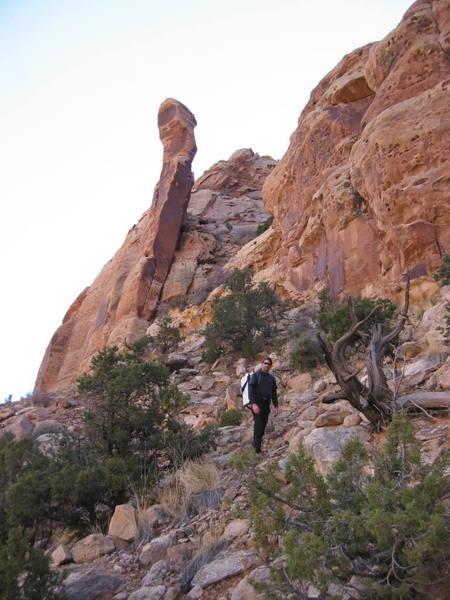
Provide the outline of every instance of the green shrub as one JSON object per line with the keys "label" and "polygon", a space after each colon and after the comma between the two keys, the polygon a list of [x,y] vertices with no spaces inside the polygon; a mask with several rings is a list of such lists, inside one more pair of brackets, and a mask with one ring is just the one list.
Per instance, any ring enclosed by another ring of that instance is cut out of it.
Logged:
{"label": "green shrub", "polygon": [[273,341],[276,331],[272,324],[275,317],[275,308],[280,306],[280,302],[276,295],[266,283],[260,283],[256,286],[252,286],[251,273],[249,269],[234,271],[227,285],[229,294],[215,301],[213,308],[213,319],[205,328],[205,351],[202,357],[208,362],[212,362],[227,351],[236,351],[249,357],[253,357]]}
{"label": "green shrub", "polygon": [[159,328],[157,334],[154,336],[143,336],[130,345],[130,349],[132,353],[140,357],[144,356],[148,351],[153,350],[163,356],[175,350],[183,339],[177,327],[173,327],[173,320],[169,317],[163,317],[159,322]]}
{"label": "green shrub", "polygon": [[441,265],[433,276],[436,281],[440,281],[442,285],[450,285],[450,253],[443,256]]}
{"label": "green shrub", "polygon": [[220,427],[233,426],[237,426],[241,424],[243,419],[243,415],[241,410],[235,409],[231,409],[226,411],[221,415],[219,425]]}
{"label": "green shrub", "polygon": [[180,467],[185,461],[198,459],[205,453],[216,448],[217,439],[220,433],[215,425],[209,424],[204,427],[198,434],[190,427],[179,421],[173,419],[168,421],[167,426],[167,430],[164,436],[164,452],[170,461],[171,467],[176,469]]}
{"label": "green shrub", "polygon": [[[265,546],[272,559],[278,554],[285,554],[285,566],[274,570],[273,579],[278,591],[294,598],[306,598],[306,589],[311,582],[320,590],[324,599],[333,597],[327,590],[331,581],[347,585],[355,575],[365,588],[364,597],[374,599],[412,599],[428,592],[432,583],[445,575],[450,557],[450,529],[446,511],[447,482],[444,473],[448,460],[448,455],[431,467],[421,461],[420,449],[411,424],[405,416],[396,414],[391,424],[385,449],[376,461],[371,475],[366,450],[356,438],[345,447],[340,459],[326,478],[316,472],[312,458],[301,447],[296,454],[290,455],[285,473],[288,485],[284,487],[276,473],[275,465],[258,474],[250,483],[251,512],[258,541]],[[279,540],[274,548],[273,539]]]}
{"label": "green shrub", "polygon": [[4,543],[0,542],[0,600],[65,600],[65,594],[60,590],[63,576],[50,570],[50,559],[44,555],[44,551],[34,548],[30,548],[24,531],[17,527],[10,530]]}
{"label": "green shrub", "polygon": [[316,343],[309,339],[306,339],[299,341],[295,349],[290,353],[290,362],[292,367],[302,371],[308,371],[324,363],[324,358],[323,353],[317,343]]}
{"label": "green shrub", "polygon": [[257,236],[261,235],[262,233],[271,227],[273,220],[273,216],[269,216],[265,221],[261,223],[257,226],[256,235]]}
{"label": "green shrub", "polygon": [[161,363],[147,362],[133,352],[119,352],[118,347],[114,346],[102,350],[91,361],[91,372],[80,377],[77,382],[79,394],[87,400],[88,405],[84,415],[86,432],[90,445],[103,455],[110,456],[118,456],[141,455],[150,458],[161,445],[162,426],[166,414],[174,414],[185,405],[185,399],[174,386],[169,385],[169,372]]}
{"label": "green shrub", "polygon": [[[345,332],[349,330],[352,324],[352,319],[350,309],[348,303],[344,303],[334,307],[330,299],[328,290],[323,290],[319,296],[320,302],[320,309],[316,318],[318,326],[326,333],[331,341],[335,341],[341,337]],[[397,305],[388,299],[381,299],[373,300],[366,298],[355,298],[353,301],[356,317],[358,321],[364,319],[371,311],[375,306],[379,307],[361,328],[361,332],[368,334],[372,331],[375,324],[381,323],[385,331],[388,326],[388,322],[394,315],[397,309]]]}

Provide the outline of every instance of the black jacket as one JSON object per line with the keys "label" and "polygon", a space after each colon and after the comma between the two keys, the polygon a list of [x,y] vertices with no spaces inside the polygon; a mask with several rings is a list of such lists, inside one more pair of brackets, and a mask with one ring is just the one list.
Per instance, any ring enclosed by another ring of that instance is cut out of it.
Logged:
{"label": "black jacket", "polygon": [[249,383],[249,395],[250,403],[255,403],[261,407],[269,408],[271,401],[276,408],[278,405],[277,390],[277,386],[275,378],[272,374],[264,372],[259,368],[256,372],[251,375]]}

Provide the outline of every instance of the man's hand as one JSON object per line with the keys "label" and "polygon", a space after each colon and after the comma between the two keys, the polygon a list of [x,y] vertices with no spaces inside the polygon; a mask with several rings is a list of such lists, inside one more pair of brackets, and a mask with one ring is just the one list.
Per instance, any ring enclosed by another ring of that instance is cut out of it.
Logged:
{"label": "man's hand", "polygon": [[274,415],[275,417],[278,416],[279,412],[279,408],[278,407],[274,407]]}
{"label": "man's hand", "polygon": [[252,406],[252,412],[257,415],[258,414],[260,413],[260,407],[255,403],[253,403]]}

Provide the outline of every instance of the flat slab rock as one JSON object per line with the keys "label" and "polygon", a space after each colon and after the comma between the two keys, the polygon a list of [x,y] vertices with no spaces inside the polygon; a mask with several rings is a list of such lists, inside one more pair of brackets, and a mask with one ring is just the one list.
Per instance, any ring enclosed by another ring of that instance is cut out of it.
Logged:
{"label": "flat slab rock", "polygon": [[128,600],[161,600],[166,592],[166,588],[164,585],[152,586],[154,587],[145,586],[137,590],[131,594],[128,598]]}
{"label": "flat slab rock", "polygon": [[241,573],[253,566],[256,560],[257,556],[255,552],[247,551],[240,551],[242,552],[227,553],[206,565],[199,570],[192,581],[192,586],[198,585],[205,588],[224,579]]}
{"label": "flat slab rock", "polygon": [[113,592],[123,583],[123,579],[116,574],[113,574],[103,569],[95,567],[91,567],[86,570],[78,571],[70,574],[64,582],[64,590],[68,600],[100,600],[104,598],[110,598]]}

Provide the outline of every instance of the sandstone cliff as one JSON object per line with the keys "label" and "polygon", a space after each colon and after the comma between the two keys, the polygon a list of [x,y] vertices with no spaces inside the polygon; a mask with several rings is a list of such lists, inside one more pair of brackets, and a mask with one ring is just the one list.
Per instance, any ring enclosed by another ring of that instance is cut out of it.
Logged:
{"label": "sandstone cliff", "polygon": [[153,315],[174,254],[193,182],[191,163],[196,151],[193,130],[196,124],[193,114],[181,103],[172,99],[167,99],[161,105],[158,116],[160,136],[164,149],[162,173],[154,194],[152,206],[129,232],[122,246],[111,261],[107,263],[91,286],[83,291],[68,310],[61,325],[54,335],[48,347],[39,371],[35,388],[39,391],[50,391],[63,388],[73,383],[77,376],[88,369],[91,357],[102,348],[125,338],[134,339],[144,334]]}
{"label": "sandstone cliff", "polygon": [[[450,252],[449,156],[450,146],[449,92],[450,80],[450,21],[448,0],[419,0],[408,10],[398,27],[379,42],[369,44],[347,55],[314,89],[291,138],[290,147],[280,163],[242,149],[228,160],[217,163],[196,182],[189,200],[192,182],[190,163],[195,152],[193,115],[176,101],[163,102],[159,118],[164,151],[164,166],[152,207],[129,232],[124,244],[88,289],[82,292],[67,313],[63,323],[53,337],[43,361],[36,384],[36,391],[62,390],[88,368],[91,357],[106,345],[133,339],[145,334],[157,310],[193,306],[180,317],[184,333],[202,325],[211,313],[203,302],[210,292],[224,281],[223,270],[252,266],[256,281],[270,281],[281,295],[300,301],[328,285],[335,298],[347,291],[357,295],[395,297],[401,292],[403,273],[410,273],[412,303],[425,305],[438,288],[431,277],[445,252]],[[257,225],[267,218],[264,207],[274,216],[273,227],[255,239]]]}
{"label": "sandstone cliff", "polygon": [[413,302],[424,302],[437,290],[430,277],[445,252],[450,252],[449,154],[450,140],[449,88],[450,84],[449,6],[446,0],[420,0],[412,5],[398,26],[380,42],[367,45],[347,55],[316,87],[300,117],[286,154],[266,181],[263,191],[265,204],[274,217],[273,230],[261,237],[258,244],[245,247],[233,262],[234,266],[256,265],[259,280],[272,281],[283,295],[300,298],[308,292],[328,285],[335,297],[345,290],[353,294],[395,296],[400,290],[402,273],[410,272]]}
{"label": "sandstone cliff", "polygon": [[256,236],[257,227],[268,218],[262,199],[262,185],[277,162],[269,157],[261,157],[249,149],[238,150],[227,160],[217,162],[195,182],[191,195],[192,177],[190,166],[196,148],[192,131],[196,121],[192,114],[178,102],[170,100],[163,103],[158,118],[164,149],[164,162],[160,180],[156,188],[152,206],[129,232],[122,247],[103,269],[91,286],[82,292],[69,309],[61,325],[52,338],[41,366],[35,388],[35,392],[52,392],[70,387],[78,376],[87,371],[93,355],[106,346],[132,341],[145,334],[157,311],[200,304],[216,286],[224,281],[223,265],[247,242]]}

